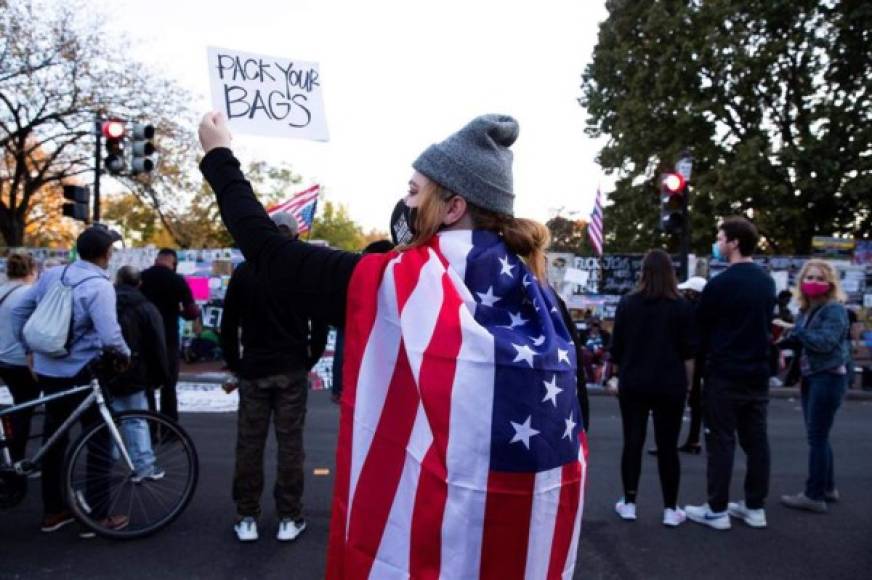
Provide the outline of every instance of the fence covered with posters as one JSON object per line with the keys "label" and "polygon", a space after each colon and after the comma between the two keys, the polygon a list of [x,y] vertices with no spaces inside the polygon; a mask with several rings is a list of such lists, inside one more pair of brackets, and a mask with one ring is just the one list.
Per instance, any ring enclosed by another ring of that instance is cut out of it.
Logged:
{"label": "fence covered with posters", "polygon": [[[571,310],[588,310],[605,319],[611,319],[620,297],[635,288],[641,271],[643,254],[613,254],[600,257],[579,256],[569,253],[548,253],[548,272],[549,282],[563,297]],[[872,243],[858,242],[853,255],[833,257],[819,256],[831,263],[839,273],[843,287],[848,297],[848,303],[867,308],[872,308]],[[776,256],[760,255],[753,259],[772,275],[778,291],[795,287],[797,274],[809,256]],[[689,263],[689,272],[701,272],[710,277],[716,276],[728,267],[726,263],[691,256]],[[673,256],[673,262],[678,273],[680,261],[678,256]]]}

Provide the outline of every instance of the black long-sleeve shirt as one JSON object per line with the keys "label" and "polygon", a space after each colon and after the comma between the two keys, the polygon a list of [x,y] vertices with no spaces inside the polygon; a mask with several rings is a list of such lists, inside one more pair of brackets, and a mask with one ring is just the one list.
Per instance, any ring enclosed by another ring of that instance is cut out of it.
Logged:
{"label": "black long-sleeve shirt", "polygon": [[685,361],[695,358],[698,351],[698,344],[693,307],[683,299],[648,298],[636,292],[622,297],[616,312],[610,351],[619,373],[619,388],[625,392],[643,392],[651,394],[680,395],[688,389]]}
{"label": "black long-sleeve shirt", "polygon": [[[259,378],[298,369],[310,369],[320,357],[326,345],[327,329],[323,323],[312,321],[298,313],[295,303],[289,299],[277,300],[265,288],[258,284],[256,265],[246,262],[238,267],[231,278],[225,297],[221,328],[221,343],[224,356],[230,370],[241,377],[248,379]],[[243,352],[241,358],[239,350],[239,331],[240,327]]]}
{"label": "black long-sleeve shirt", "polygon": [[264,297],[270,304],[291,303],[300,315],[339,327],[344,326],[347,292],[354,269],[361,258],[360,254],[314,246],[288,238],[279,231],[255,196],[250,184],[241,172],[239,162],[228,148],[218,148],[209,152],[201,162],[200,168],[216,195],[223,220],[247,261],[257,263],[255,279]]}
{"label": "black long-sleeve shirt", "polygon": [[749,381],[758,387],[747,386],[753,390],[767,390],[770,371],[771,327],[776,301],[774,280],[759,266],[752,263],[737,263],[708,282],[701,296],[699,307],[699,319],[707,362],[707,374],[736,383]]}

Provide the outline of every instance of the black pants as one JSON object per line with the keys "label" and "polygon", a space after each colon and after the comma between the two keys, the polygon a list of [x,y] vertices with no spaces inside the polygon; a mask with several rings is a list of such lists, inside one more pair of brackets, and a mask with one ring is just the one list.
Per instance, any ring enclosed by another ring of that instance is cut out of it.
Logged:
{"label": "black pants", "polygon": [[621,465],[625,501],[635,503],[637,492],[649,414],[653,414],[654,430],[658,452],[657,457],[664,507],[675,508],[680,480],[680,462],[677,448],[685,402],[684,394],[649,394],[622,391],[619,398],[623,426],[624,442]]}
{"label": "black pants", "polygon": [[701,378],[695,374],[688,399],[688,405],[690,412],[690,427],[686,442],[687,445],[699,445],[700,439],[702,420],[702,413]]}
{"label": "black pants", "polygon": [[[169,372],[169,380],[168,384],[162,385],[155,385],[155,387],[160,387],[160,412],[178,422],[179,416],[178,410],[177,385],[179,374],[179,344],[168,344]],[[147,389],[147,398],[150,411],[157,411],[155,396],[155,389]]]}
{"label": "black pants", "polygon": [[[0,366],[0,377],[10,390],[15,406],[38,398],[40,390],[36,380],[30,369],[26,366],[12,366],[6,367]],[[34,408],[11,414],[9,418],[12,426],[11,440],[9,444],[10,454],[13,462],[23,459],[30,434],[31,419]]]}
{"label": "black pants", "polygon": [[[765,378],[749,390],[749,385],[711,376],[706,378],[703,393],[706,433],[708,502],[712,512],[721,512],[727,509],[734,459],[736,436],[747,457],[747,467],[744,485],[746,506],[750,509],[763,509],[769,486],[770,466],[770,454],[767,432],[767,386]],[[750,391],[758,392],[759,396],[746,395]],[[740,397],[737,392],[744,393]]]}
{"label": "black pants", "polygon": [[[68,432],[61,436],[42,458],[42,492],[45,514],[56,514],[66,509],[62,480],[63,476],[63,466],[69,439]],[[88,396],[88,391],[77,395],[61,398],[46,404],[44,434],[46,440],[57,430],[83,400]],[[68,378],[58,378],[39,375],[39,384],[46,396],[69,389],[75,386],[86,385],[91,381],[91,375],[86,369],[74,377]],[[79,419],[83,430],[89,428],[100,420],[99,412],[96,406],[90,406]],[[88,472],[99,467],[88,457]],[[89,489],[89,494],[102,495],[101,490]]]}
{"label": "black pants", "polygon": [[233,498],[236,503],[238,516],[260,516],[260,500],[264,485],[263,462],[264,450],[272,416],[275,426],[277,446],[277,474],[274,493],[278,518],[299,519],[302,515],[302,497],[304,482],[303,464],[304,460],[303,436],[308,390],[308,374],[305,369],[252,380],[241,380],[239,384],[239,406],[235,472],[233,484]]}

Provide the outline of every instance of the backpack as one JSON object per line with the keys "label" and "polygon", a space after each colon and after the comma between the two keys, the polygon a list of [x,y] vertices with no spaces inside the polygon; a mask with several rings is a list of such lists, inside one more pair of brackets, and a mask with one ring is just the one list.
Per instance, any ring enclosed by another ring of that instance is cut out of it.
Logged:
{"label": "backpack", "polygon": [[69,265],[64,268],[59,279],[49,289],[38,304],[23,328],[23,337],[31,350],[55,358],[66,357],[69,353],[73,324],[73,290],[84,282],[100,276],[91,276],[73,285],[68,285],[63,281]]}

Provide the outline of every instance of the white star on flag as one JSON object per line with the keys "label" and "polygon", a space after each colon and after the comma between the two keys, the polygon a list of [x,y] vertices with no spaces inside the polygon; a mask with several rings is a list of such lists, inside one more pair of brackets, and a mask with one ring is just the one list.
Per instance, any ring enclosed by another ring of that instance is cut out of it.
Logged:
{"label": "white star on flag", "polygon": [[524,423],[520,424],[510,421],[511,425],[515,430],[515,434],[509,443],[522,442],[529,451],[530,445],[530,438],[540,433],[538,430],[534,429],[530,426],[531,416],[528,416]]}
{"label": "white star on flag", "polygon": [[515,314],[509,312],[510,320],[510,324],[502,327],[504,328],[511,329],[519,326],[523,326],[528,320],[524,319],[519,312]]}
{"label": "white star on flag", "polygon": [[557,350],[558,356],[558,362],[565,362],[570,365],[572,364],[569,358],[569,351],[558,348]]}
{"label": "white star on flag", "polygon": [[530,278],[529,280],[529,275],[525,274],[522,279],[522,283],[524,287],[527,287],[531,285]]}
{"label": "white star on flag", "polygon": [[516,356],[513,362],[518,362],[523,360],[529,364],[532,369],[533,365],[533,356],[538,354],[526,345],[519,345],[511,344],[517,352]]}
{"label": "white star on flag", "polygon": [[507,274],[508,276],[513,278],[512,270],[517,266],[513,265],[509,265],[509,256],[505,256],[507,257],[497,259],[501,262],[501,274]]}
{"label": "white star on flag", "polygon": [[551,382],[546,381],[542,381],[547,391],[545,396],[541,402],[545,402],[550,400],[555,408],[557,407],[556,396],[563,390],[557,386],[556,375],[556,374],[552,376]]}
{"label": "white star on flag", "polygon": [[537,347],[542,346],[546,340],[546,339],[545,335],[541,335],[537,338],[533,339],[532,340],[533,345]]}
{"label": "white star on flag", "polygon": [[480,299],[480,303],[486,306],[493,307],[495,303],[502,299],[501,297],[494,295],[493,290],[493,286],[491,286],[486,293],[476,293]]}
{"label": "white star on flag", "polygon": [[557,306],[553,306],[550,311],[552,313],[559,313]]}
{"label": "white star on flag", "polygon": [[572,432],[574,428],[578,425],[574,422],[572,413],[569,418],[565,419],[566,429],[564,434],[561,439],[566,438],[572,441]]}

